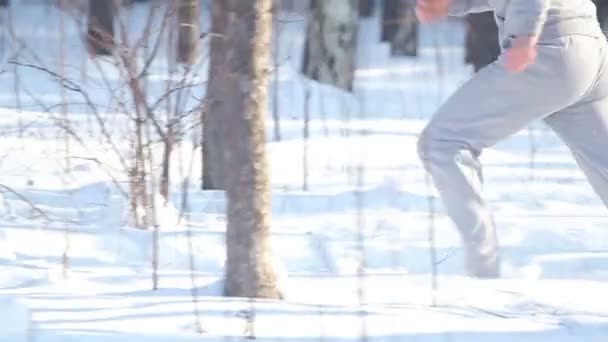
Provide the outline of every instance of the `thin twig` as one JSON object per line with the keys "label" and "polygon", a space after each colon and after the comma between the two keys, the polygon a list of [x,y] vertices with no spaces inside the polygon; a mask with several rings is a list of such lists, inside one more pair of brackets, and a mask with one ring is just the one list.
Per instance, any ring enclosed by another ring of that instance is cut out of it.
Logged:
{"label": "thin twig", "polygon": [[41,209],[38,206],[25,196],[8,186],[3,184],[0,184],[0,188],[7,192],[11,193],[17,197],[22,201],[30,206],[32,210],[39,214],[39,215],[43,217],[48,221],[53,221],[53,219],[46,213]]}

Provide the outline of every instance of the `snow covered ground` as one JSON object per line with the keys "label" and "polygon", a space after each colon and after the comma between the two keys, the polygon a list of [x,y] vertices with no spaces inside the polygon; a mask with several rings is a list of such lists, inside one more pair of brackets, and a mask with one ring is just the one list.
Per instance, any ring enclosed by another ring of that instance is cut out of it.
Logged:
{"label": "snow covered ground", "polygon": [[[470,75],[470,69],[462,64],[462,25],[455,21],[421,28],[422,49],[420,58],[389,58],[388,47],[378,42],[378,23],[375,18],[362,21],[355,97],[306,81],[298,74],[304,23],[296,18],[284,22],[280,94],[282,141],[271,140],[272,123],[269,119],[269,151],[273,189],[272,241],[286,301],[255,301],[221,298],[220,293],[224,259],[223,229],[225,221],[221,192],[200,192],[196,175],[189,190],[190,209],[181,224],[175,224],[181,196],[179,161],[194,158],[193,170],[200,168],[199,153],[186,143],[175,157],[174,200],[160,215],[159,289],[153,292],[151,259],[153,234],[126,227],[127,205],[96,158],[113,167],[119,167],[95,133],[83,145],[71,144],[71,170],[66,174],[63,134],[50,114],[41,110],[32,93],[50,108],[62,99],[57,85],[46,75],[35,70],[19,69],[20,108],[15,110],[15,80],[10,64],[0,78],[0,192],[0,342],[41,341],[230,341],[254,336],[261,341],[411,341],[608,341],[608,219],[605,208],[589,187],[564,146],[539,123],[483,154],[486,178],[485,195],[492,206],[502,247],[504,279],[482,281],[463,277],[460,240],[427,182],[416,154],[416,137],[438,104]],[[38,47],[49,64],[55,59],[57,32],[30,24],[43,18],[57,25],[56,13],[41,4],[15,8],[13,18],[23,39]],[[304,148],[302,137],[305,91],[311,89],[311,135],[308,145],[308,190],[302,191]],[[72,108],[70,122],[84,132],[98,129],[86,114]],[[438,277],[436,291],[432,291],[429,227],[434,229]],[[75,31],[68,30],[66,37],[71,65],[81,65]],[[91,81],[87,88],[100,103],[107,96]],[[111,127],[120,127],[121,114],[104,113]],[[166,80],[162,67],[157,66],[150,79]],[[365,257],[365,276],[357,275],[360,256]],[[133,18],[143,18],[141,7],[134,7]],[[95,80],[95,67],[89,62],[86,68]],[[364,238],[364,246],[357,245],[360,233]],[[26,128],[21,138],[18,133],[20,125]],[[67,250],[67,271],[62,267]]]}

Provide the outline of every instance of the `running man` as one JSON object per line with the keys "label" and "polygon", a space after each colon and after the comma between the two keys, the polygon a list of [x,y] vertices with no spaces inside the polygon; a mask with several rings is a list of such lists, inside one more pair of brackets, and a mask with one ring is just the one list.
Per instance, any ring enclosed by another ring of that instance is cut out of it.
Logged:
{"label": "running man", "polygon": [[465,264],[468,275],[480,278],[495,278],[500,276],[500,262],[497,235],[488,209],[481,195],[482,168],[478,159],[483,150],[513,135],[535,120],[544,120],[570,149],[577,163],[602,201],[608,206],[608,74],[607,43],[596,16],[596,8],[591,0],[417,0],[416,11],[419,21],[426,23],[448,16],[460,16],[474,12],[493,11],[499,31],[501,54],[495,62],[482,69],[450,96],[438,110],[423,131],[418,142],[418,151],[425,168],[430,174],[450,217],[461,234],[465,253]]}

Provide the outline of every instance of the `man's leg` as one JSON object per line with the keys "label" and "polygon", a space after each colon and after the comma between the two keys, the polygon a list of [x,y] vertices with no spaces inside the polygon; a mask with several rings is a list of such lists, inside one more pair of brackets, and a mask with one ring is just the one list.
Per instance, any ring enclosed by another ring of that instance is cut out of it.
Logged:
{"label": "man's leg", "polygon": [[604,90],[604,94],[597,94],[601,96],[559,112],[546,118],[546,122],[566,144],[572,152],[573,156],[593,188],[607,207],[608,204],[608,81],[606,77]]}
{"label": "man's leg", "polygon": [[590,184],[606,206],[608,206],[608,154],[606,150],[608,143],[608,45],[604,39],[599,40],[596,42],[590,39],[579,39],[573,41],[573,46],[580,46],[578,50],[588,50],[588,64],[593,64],[594,56],[598,56],[597,70],[593,86],[580,101],[548,117],[544,120],[568,146],[581,169],[584,173]]}
{"label": "man's leg", "polygon": [[577,101],[591,85],[595,72],[585,70],[585,53],[568,49],[571,38],[562,38],[539,46],[537,61],[521,73],[510,73],[504,67],[502,56],[496,62],[481,70],[452,95],[438,111],[424,130],[419,140],[418,151],[425,168],[429,172],[450,217],[460,231],[464,244],[468,271],[470,275],[480,277],[497,277],[499,272],[496,235],[490,214],[483,201],[480,190],[482,182],[481,167],[478,158],[484,148],[489,147],[519,131],[533,120],[545,117]]}

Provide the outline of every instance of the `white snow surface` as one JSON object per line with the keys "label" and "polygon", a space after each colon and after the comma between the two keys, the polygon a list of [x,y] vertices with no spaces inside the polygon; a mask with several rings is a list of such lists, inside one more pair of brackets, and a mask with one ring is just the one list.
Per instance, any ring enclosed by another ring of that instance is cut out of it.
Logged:
{"label": "white snow surface", "polygon": [[[352,95],[305,79],[299,73],[305,24],[302,16],[283,13],[278,90],[282,140],[272,140],[272,116],[268,118],[268,147],[272,188],[272,248],[285,300],[253,300],[223,297],[225,203],[222,192],[199,190],[200,151],[186,141],[180,145],[174,156],[171,201],[166,205],[157,197],[159,233],[158,290],[152,290],[153,232],[130,228],[127,221],[128,203],[121,197],[109,175],[123,179],[119,163],[99,136],[99,126],[83,108],[70,104],[68,117],[85,138],[84,145],[72,141],[70,173],[66,173],[63,132],[56,124],[56,110],[62,99],[57,82],[43,72],[20,66],[18,79],[8,61],[16,43],[3,31],[4,73],[0,74],[0,183],[22,196],[2,188],[0,199],[0,342],[229,341],[255,336],[260,341],[408,341],[510,341],[608,341],[608,221],[605,207],[593,192],[564,145],[541,123],[534,123],[527,129],[483,153],[485,179],[484,194],[491,206],[498,228],[504,276],[496,280],[477,280],[464,276],[459,236],[447,217],[434,190],[429,186],[416,153],[417,136],[439,104],[471,75],[471,68],[463,64],[463,25],[457,19],[421,27],[419,58],[390,57],[388,45],[379,41],[379,18],[361,19],[356,89]],[[58,11],[34,1],[13,2],[11,15],[17,36],[35,49],[51,68],[58,54]],[[84,58],[77,30],[68,20],[65,38],[68,51],[67,71],[79,83],[84,69],[91,81],[82,84],[97,103],[111,103],[100,82],[100,75],[115,75],[109,65],[97,70],[93,61]],[[303,190],[303,125],[305,90],[311,91],[307,189]],[[168,77],[163,51],[149,76],[151,93],[157,97]],[[188,208],[180,221],[182,171],[179,161],[193,162]],[[124,114],[100,111],[117,139],[124,138]],[[437,260],[436,290],[432,290],[429,232],[432,228]],[[134,30],[141,26],[146,14],[145,5],[135,5],[128,14]],[[204,29],[209,22],[205,11],[200,19]],[[362,275],[358,272],[361,256],[366,264]],[[65,95],[77,103],[78,94]]]}
{"label": "white snow surface", "polygon": [[25,338],[30,330],[31,319],[29,317],[29,309],[19,300],[14,297],[1,295],[0,298],[0,335],[2,335],[4,340],[19,341],[26,341]]}

